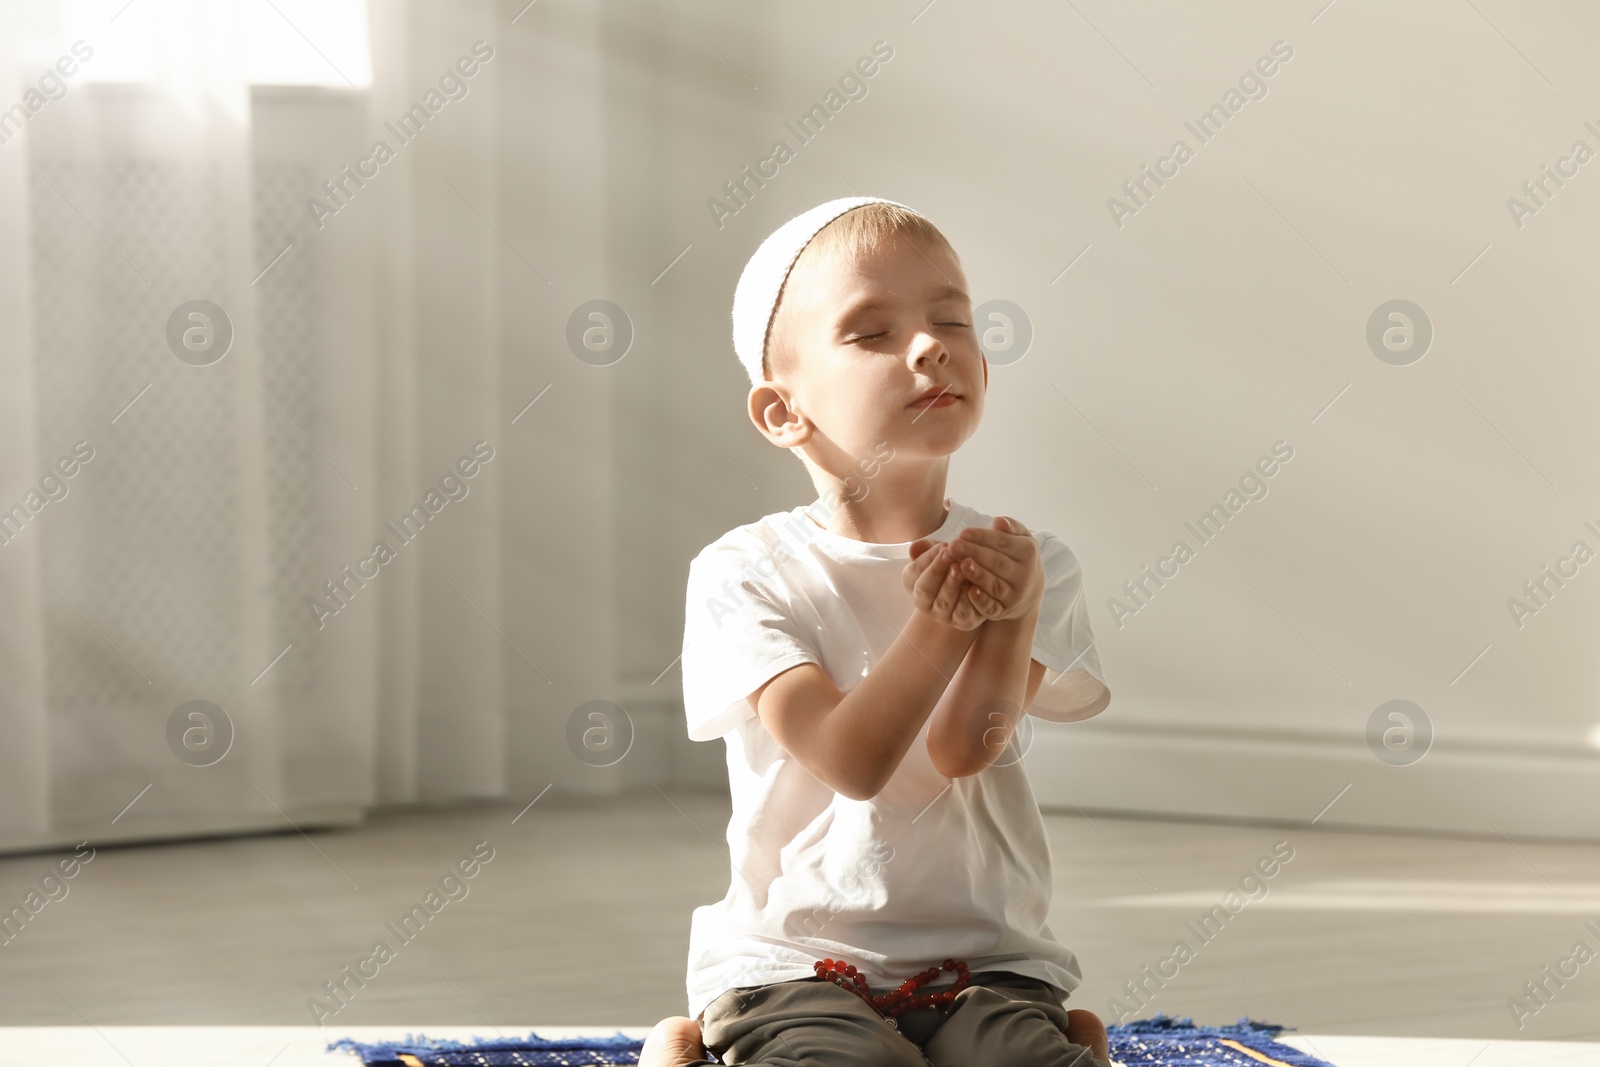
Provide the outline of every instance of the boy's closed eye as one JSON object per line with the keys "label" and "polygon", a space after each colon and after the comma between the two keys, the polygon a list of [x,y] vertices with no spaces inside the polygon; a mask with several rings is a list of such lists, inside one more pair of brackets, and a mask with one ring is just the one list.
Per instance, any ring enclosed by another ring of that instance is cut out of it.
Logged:
{"label": "boy's closed eye", "polygon": [[[852,344],[873,341],[886,336],[889,331],[879,331],[871,333],[856,335],[849,338],[846,342]],[[967,322],[947,321],[935,323],[936,326],[958,329],[971,329],[971,323]]]}

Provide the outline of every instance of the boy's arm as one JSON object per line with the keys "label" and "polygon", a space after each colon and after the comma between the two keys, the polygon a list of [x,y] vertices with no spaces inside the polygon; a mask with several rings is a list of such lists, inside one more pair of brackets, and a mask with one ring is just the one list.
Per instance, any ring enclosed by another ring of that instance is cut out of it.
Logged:
{"label": "boy's arm", "polygon": [[938,772],[952,778],[975,774],[994,762],[1004,751],[1013,730],[1041,684],[1046,667],[1030,658],[1039,611],[1037,604],[1023,616],[985,622],[933,714],[927,740],[930,758]]}
{"label": "boy's arm", "polygon": [[775,675],[749,696],[749,701],[774,739],[825,785],[854,800],[866,800],[876,795],[890,779],[977,639],[981,628],[962,629],[945,621],[967,585],[949,575],[949,560],[941,558],[929,564],[917,580],[919,587],[933,591],[933,613],[914,609],[908,623],[872,669],[847,693],[842,693],[821,665],[805,662]]}
{"label": "boy's arm", "polygon": [[1040,686],[1046,667],[1030,657],[1043,600],[1043,570],[1037,543],[1022,524],[1001,515],[989,529],[973,528],[961,531],[950,547],[959,560],[956,570],[973,583],[966,593],[987,619],[930,720],[927,744],[931,762],[951,779],[977,773],[993,763],[1005,749],[1011,735]]}

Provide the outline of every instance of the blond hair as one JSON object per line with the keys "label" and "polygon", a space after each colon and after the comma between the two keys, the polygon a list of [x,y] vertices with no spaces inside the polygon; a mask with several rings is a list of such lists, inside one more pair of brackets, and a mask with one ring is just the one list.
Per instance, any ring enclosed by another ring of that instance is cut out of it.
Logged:
{"label": "blond hair", "polygon": [[789,280],[801,260],[831,253],[856,258],[902,237],[945,248],[959,261],[953,246],[938,228],[924,216],[895,204],[872,202],[844,212],[821,229],[802,251],[791,266],[779,291],[764,341],[762,364],[763,379],[772,380],[773,367],[786,365],[790,346],[775,340],[775,327]]}

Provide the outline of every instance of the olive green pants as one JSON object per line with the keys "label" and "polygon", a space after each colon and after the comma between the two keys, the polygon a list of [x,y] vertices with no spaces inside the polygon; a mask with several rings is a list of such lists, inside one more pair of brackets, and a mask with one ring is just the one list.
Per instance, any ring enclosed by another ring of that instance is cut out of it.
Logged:
{"label": "olive green pants", "polygon": [[1112,1067],[1092,1051],[1067,1039],[1067,1016],[1060,991],[1039,980],[1003,971],[985,971],[972,975],[970,984],[944,1008],[919,1008],[900,1015],[894,1027],[860,997],[830,981],[815,976],[765,985],[727,990],[707,1006],[699,1021],[705,1046],[718,1060],[697,1060],[691,1067],[720,1064],[795,1067],[1016,1067]]}

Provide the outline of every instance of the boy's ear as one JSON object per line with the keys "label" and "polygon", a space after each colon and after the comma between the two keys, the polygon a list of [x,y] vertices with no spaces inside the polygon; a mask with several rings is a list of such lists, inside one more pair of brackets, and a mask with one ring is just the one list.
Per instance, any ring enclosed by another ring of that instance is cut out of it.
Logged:
{"label": "boy's ear", "polygon": [[808,420],[790,406],[789,388],[781,383],[763,382],[753,386],[748,396],[748,413],[757,429],[773,443],[781,447],[794,448],[804,443],[811,436],[812,428]]}

